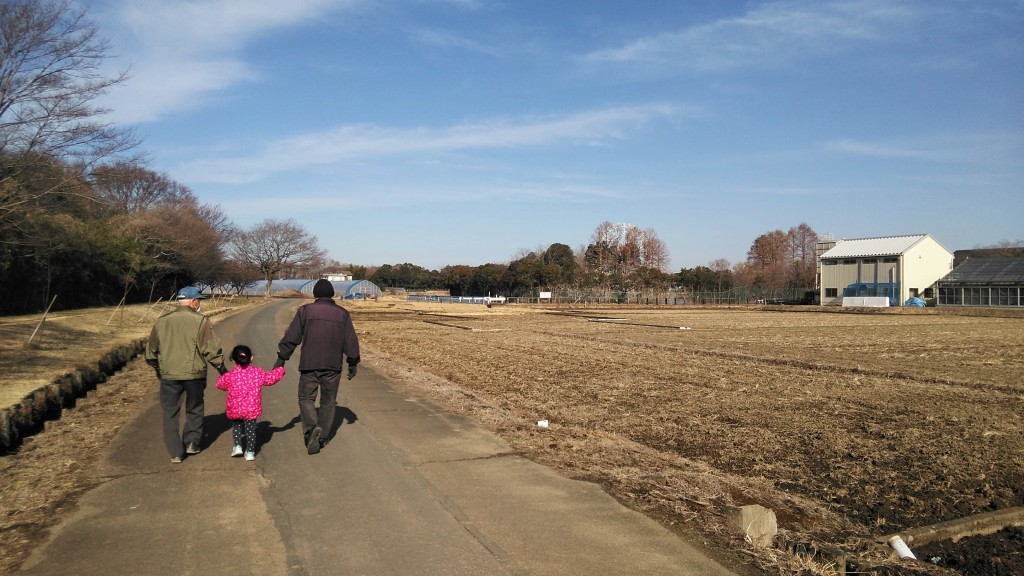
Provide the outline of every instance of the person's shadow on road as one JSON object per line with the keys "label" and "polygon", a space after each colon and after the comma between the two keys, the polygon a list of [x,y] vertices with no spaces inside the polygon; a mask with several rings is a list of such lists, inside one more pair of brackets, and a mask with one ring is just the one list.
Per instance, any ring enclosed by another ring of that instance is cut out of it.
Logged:
{"label": "person's shadow on road", "polygon": [[[206,448],[214,444],[223,433],[230,433],[233,423],[223,412],[204,416],[203,431],[204,440],[202,448]],[[288,423],[278,427],[272,426],[270,422],[263,420],[258,420],[256,429],[257,445],[262,446],[270,443],[275,434],[293,429],[300,422],[300,418],[297,414]]]}
{"label": "person's shadow on road", "polygon": [[[204,416],[204,448],[209,446],[216,442],[220,435],[230,431],[232,427],[232,421],[223,413]],[[296,415],[282,426],[272,426],[270,422],[263,420],[257,422],[257,442],[261,447],[272,442],[275,435],[295,428],[301,421],[300,416]],[[357,415],[349,408],[342,406],[337,406],[334,421],[325,440],[329,440],[335,436],[342,425],[355,423],[358,419]]]}
{"label": "person's shadow on road", "polygon": [[300,421],[300,416],[296,415],[292,419],[282,426],[271,426],[271,422],[260,420],[257,425],[257,437],[259,445],[265,445],[270,443],[274,435],[278,433],[285,432],[294,428]]}
{"label": "person's shadow on road", "polygon": [[221,434],[231,430],[232,424],[231,420],[227,418],[226,414],[222,412],[217,414],[209,414],[204,416],[203,425],[203,440],[201,448],[205,449],[214,444]]}
{"label": "person's shadow on road", "polygon": [[346,423],[351,424],[355,423],[358,419],[357,415],[350,409],[344,406],[338,405],[335,412],[334,420],[324,441],[331,441],[338,432],[341,426]]}

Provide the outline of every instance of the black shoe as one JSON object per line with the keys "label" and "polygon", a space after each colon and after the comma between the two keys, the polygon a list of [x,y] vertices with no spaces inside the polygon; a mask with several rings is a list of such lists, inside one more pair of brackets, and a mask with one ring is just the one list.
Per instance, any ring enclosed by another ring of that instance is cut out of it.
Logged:
{"label": "black shoe", "polygon": [[309,433],[307,441],[307,454],[312,455],[317,454],[320,450],[321,446],[320,439],[321,441],[322,430],[319,426],[315,426]]}
{"label": "black shoe", "polygon": [[197,443],[189,443],[186,449],[186,453],[189,454],[197,454],[201,451]]}

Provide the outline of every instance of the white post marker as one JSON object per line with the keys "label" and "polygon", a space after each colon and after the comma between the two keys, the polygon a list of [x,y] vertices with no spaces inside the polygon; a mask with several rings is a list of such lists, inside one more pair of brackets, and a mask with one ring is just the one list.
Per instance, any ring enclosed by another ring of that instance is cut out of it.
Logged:
{"label": "white post marker", "polygon": [[899,535],[895,535],[888,540],[888,544],[895,550],[900,559],[904,559],[908,558],[916,560],[916,556],[912,552],[908,546]]}

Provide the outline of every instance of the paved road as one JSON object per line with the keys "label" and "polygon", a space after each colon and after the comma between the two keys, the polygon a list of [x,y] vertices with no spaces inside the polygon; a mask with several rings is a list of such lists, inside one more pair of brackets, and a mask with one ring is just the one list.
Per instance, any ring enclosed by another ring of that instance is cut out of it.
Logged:
{"label": "paved road", "polygon": [[[119,431],[103,457],[97,487],[83,496],[77,511],[60,524],[24,564],[22,574],[100,574],[435,575],[579,575],[602,574],[726,575],[731,573],[653,521],[623,507],[592,484],[568,480],[545,468],[515,455],[503,441],[464,417],[453,415],[401,388],[373,371],[368,361],[354,381],[343,381],[336,432],[328,446],[318,455],[306,455],[297,414],[297,354],[284,380],[264,392],[265,410],[258,430],[262,440],[255,463],[229,457],[232,444],[229,422],[223,414],[223,393],[208,385],[203,452],[173,465],[161,444],[157,395],[145,400],[145,409]],[[276,343],[299,301],[282,301],[224,319],[215,328],[228,349],[240,341],[253,347],[257,363],[268,368],[276,356]]]}

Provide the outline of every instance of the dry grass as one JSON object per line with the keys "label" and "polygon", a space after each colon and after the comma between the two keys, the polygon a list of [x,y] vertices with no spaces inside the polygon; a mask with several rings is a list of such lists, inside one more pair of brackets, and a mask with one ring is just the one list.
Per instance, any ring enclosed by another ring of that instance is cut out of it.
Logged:
{"label": "dry grass", "polygon": [[[775,510],[784,539],[802,550],[842,550],[860,559],[891,566],[886,549],[873,544],[877,536],[987,510],[1024,505],[1024,428],[1024,319],[924,314],[781,313],[753,309],[635,308],[548,310],[534,307],[421,304],[386,300],[350,303],[367,364],[457,410],[469,413],[506,439],[520,453],[575,477],[599,483],[619,500],[735,560],[742,557],[776,574],[836,574],[834,557],[752,547],[723,523],[723,509],[756,502]],[[16,471],[4,461],[0,533],[13,544],[0,555],[0,570],[16,565],[18,554],[87,488],[89,460],[78,455],[95,453],[130,413],[134,392],[127,386],[101,387],[111,397],[87,411],[76,409],[46,428],[60,443],[26,442]],[[50,319],[40,331],[37,349],[21,345],[35,326],[31,319],[0,321],[0,368],[22,375],[12,383],[30,389],[111,348],[119,340],[145,336],[155,316],[139,309],[125,310],[116,330],[110,327],[111,308]],[[892,573],[948,574],[924,564]],[[40,482],[60,471],[61,484]],[[115,377],[133,378],[132,367]]]}
{"label": "dry grass", "polygon": [[[776,511],[785,538],[816,549],[839,548],[867,560],[886,562],[887,550],[873,544],[880,535],[985,511],[1024,505],[1024,452],[1020,414],[1024,412],[1024,319],[924,314],[785,313],[750,309],[695,309],[691,308],[554,310],[514,307],[379,305],[368,303],[354,308],[357,326],[369,358],[454,407],[475,414],[523,453],[575,477],[599,482],[618,499],[684,532],[698,533],[731,548],[746,546],[722,523],[722,511],[729,506],[759,503]],[[778,551],[747,550],[767,566],[780,567]],[[534,425],[541,418],[551,422],[546,430]]]}
{"label": "dry grass", "polygon": [[[27,394],[40,387],[50,383],[54,378],[87,364],[93,366],[102,354],[122,344],[147,337],[155,320],[166,307],[174,304],[159,302],[153,305],[142,304],[117,307],[95,308],[52,313],[43,320],[43,314],[0,318],[0,368],[6,376],[0,386],[0,408],[18,403]],[[204,301],[204,313],[215,314],[244,304],[244,299],[222,299]],[[263,301],[252,298],[250,304]]]}

